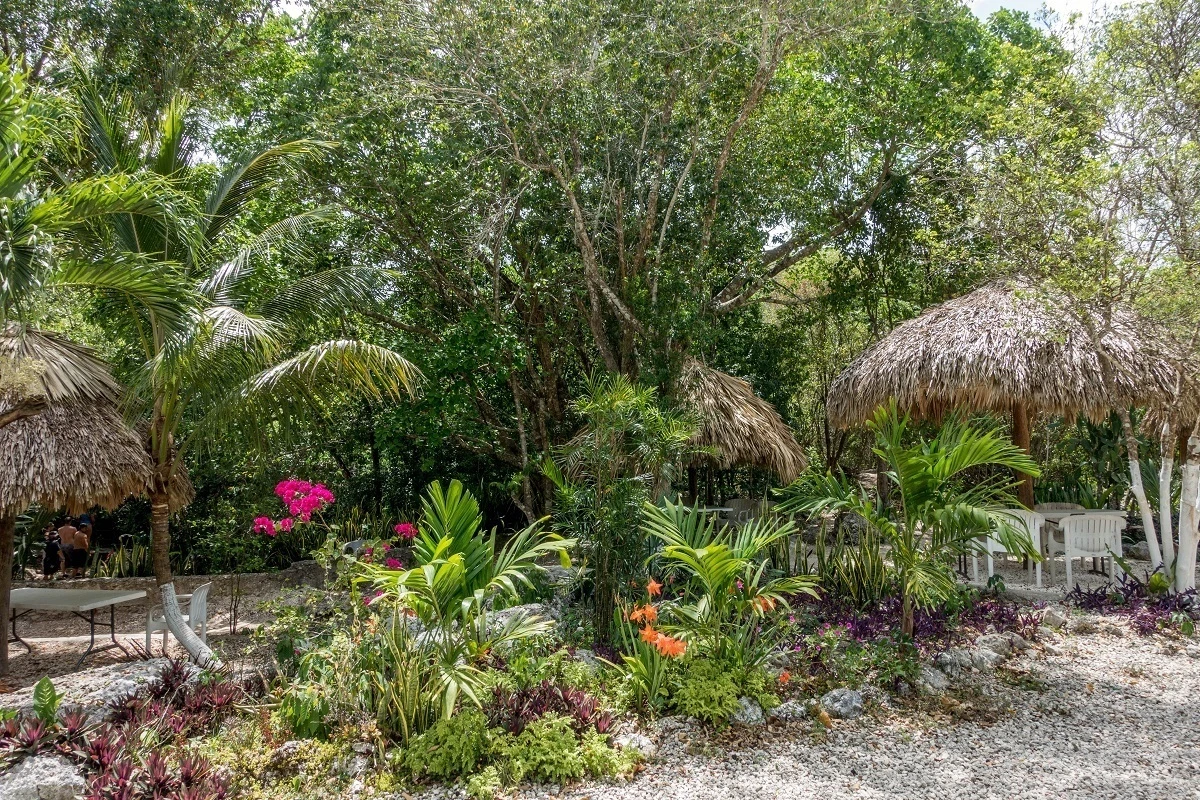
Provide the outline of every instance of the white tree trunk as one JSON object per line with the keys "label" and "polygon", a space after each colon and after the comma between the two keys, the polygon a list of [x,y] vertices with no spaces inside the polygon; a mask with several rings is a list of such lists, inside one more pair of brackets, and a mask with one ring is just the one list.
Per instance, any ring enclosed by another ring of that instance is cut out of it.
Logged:
{"label": "white tree trunk", "polygon": [[1200,539],[1197,534],[1197,524],[1200,519],[1200,514],[1197,510],[1197,504],[1200,500],[1200,420],[1198,420],[1188,440],[1188,452],[1182,471],[1181,496],[1179,514],[1179,548],[1176,562],[1174,583],[1177,591],[1185,591],[1195,587],[1195,575],[1197,559],[1197,546]]}
{"label": "white tree trunk", "polygon": [[1155,529],[1154,516],[1145,493],[1144,485],[1140,469],[1138,446],[1128,410],[1122,409],[1118,412],[1121,420],[1129,463],[1131,482],[1131,489],[1137,501],[1145,533],[1152,565],[1156,569],[1162,565],[1162,556]]}
{"label": "white tree trunk", "polygon": [[1163,424],[1161,435],[1161,461],[1159,473],[1159,530],[1161,538],[1163,563],[1169,578],[1175,565],[1175,556],[1173,531],[1172,482],[1176,444],[1170,422]]}
{"label": "white tree trunk", "polygon": [[174,582],[160,585],[160,595],[166,623],[170,632],[184,647],[193,661],[202,668],[218,668],[222,666],[220,658],[205,644],[184,619],[177,599]]}

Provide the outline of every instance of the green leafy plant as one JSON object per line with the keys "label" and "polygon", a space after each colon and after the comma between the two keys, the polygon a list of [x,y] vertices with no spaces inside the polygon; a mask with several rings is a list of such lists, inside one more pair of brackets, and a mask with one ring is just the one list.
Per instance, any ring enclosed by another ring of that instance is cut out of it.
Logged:
{"label": "green leafy plant", "polygon": [[501,773],[507,776],[509,783],[514,784],[527,780],[564,784],[582,778],[587,768],[570,719],[556,714],[547,714],[530,723],[519,736],[505,740],[500,747]]}
{"label": "green leafy plant", "polygon": [[572,403],[572,409],[585,423],[567,445],[542,467],[556,489],[555,528],[578,538],[593,580],[593,630],[598,642],[607,644],[611,639],[613,612],[622,589],[641,575],[646,552],[645,541],[637,524],[643,502],[657,498],[668,488],[684,455],[699,452],[691,443],[698,426],[693,416],[661,408],[654,390],[615,374],[594,374],[588,379],[585,393]]}
{"label": "green leafy plant", "polygon": [[647,535],[661,542],[662,550],[652,561],[667,575],[682,581],[685,592],[682,599],[666,599],[656,607],[661,629],[675,634],[701,655],[727,664],[744,673],[763,664],[779,639],[774,626],[762,624],[765,617],[777,609],[788,608],[788,598],[801,593],[816,597],[814,576],[787,576],[772,568],[765,554],[772,545],[795,533],[795,526],[788,520],[773,517],[756,520],[737,528],[718,527],[714,517],[668,501],[659,507],[648,503],[643,508],[642,528]]}
{"label": "green leafy plant", "polygon": [[47,676],[40,679],[34,687],[33,696],[33,712],[37,719],[48,725],[54,724],[57,720],[58,711],[62,697],[55,689],[50,678]]}
{"label": "green leafy plant", "polygon": [[363,561],[359,566],[361,578],[389,597],[399,609],[413,612],[425,629],[419,642],[410,633],[401,610],[390,627],[389,646],[397,659],[406,660],[414,648],[441,665],[441,716],[449,717],[462,694],[478,707],[478,672],[471,664],[494,648],[547,632],[552,626],[551,621],[515,613],[501,623],[493,613],[507,601],[519,600],[521,587],[532,588],[531,574],[543,569],[536,560],[547,555],[563,555],[575,542],[546,531],[539,522],[517,533],[504,547],[498,549],[495,530],[485,535],[477,501],[458,481],[452,481],[445,491],[437,481],[428,488],[413,553],[416,564],[406,571]]}
{"label": "green leafy plant", "polygon": [[440,719],[428,730],[412,739],[404,753],[404,767],[416,777],[429,776],[443,780],[450,780],[471,775],[490,753],[496,736],[489,728],[487,718],[477,709],[467,709],[452,717]]}
{"label": "green leafy plant", "polygon": [[900,415],[894,403],[878,409],[869,424],[876,437],[875,453],[889,465],[887,477],[894,485],[893,504],[885,509],[855,481],[830,473],[820,478],[799,482],[784,490],[783,510],[818,514],[826,512],[857,514],[888,545],[891,568],[902,602],[902,633],[912,635],[914,608],[929,606],[954,595],[956,582],[949,562],[954,555],[980,550],[983,536],[992,534],[1011,552],[1039,558],[1014,518],[1005,511],[1016,504],[1011,470],[1037,476],[1037,469],[1030,457],[994,430],[975,427],[955,418],[948,420],[933,438],[908,444],[908,419]]}
{"label": "green leafy plant", "polygon": [[717,726],[724,726],[739,709],[740,688],[732,673],[721,663],[709,659],[699,658],[683,664],[683,673],[672,695],[671,704],[679,713],[705,720]]}

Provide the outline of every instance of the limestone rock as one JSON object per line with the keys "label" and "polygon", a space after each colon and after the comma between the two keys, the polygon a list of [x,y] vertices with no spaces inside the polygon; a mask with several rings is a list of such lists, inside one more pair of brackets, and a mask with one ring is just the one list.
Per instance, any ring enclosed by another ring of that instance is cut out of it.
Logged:
{"label": "limestone rock", "polygon": [[645,758],[650,760],[658,754],[658,746],[648,737],[639,733],[631,732],[619,735],[614,739],[614,744],[621,749],[635,751]]}
{"label": "limestone rock", "polygon": [[1005,634],[983,634],[976,641],[976,646],[981,649],[990,650],[1003,657],[1009,656],[1013,649],[1013,643],[1010,637]]}
{"label": "limestone rock", "polygon": [[0,798],[7,800],[74,800],[86,791],[85,780],[68,761],[56,756],[32,756],[21,761],[5,775],[0,776]]}
{"label": "limestone rock", "polygon": [[988,671],[993,669],[999,664],[1004,661],[1005,656],[993,650],[981,647],[971,652],[972,661],[972,665],[976,670],[983,671]]}
{"label": "limestone rock", "polygon": [[973,660],[970,653],[960,648],[953,648],[937,655],[934,660],[937,667],[944,675],[950,678],[956,678],[973,668]]}
{"label": "limestone rock", "polygon": [[747,726],[759,726],[765,724],[765,718],[761,707],[757,701],[752,698],[742,696],[739,700],[739,709],[731,718],[732,724]]}
{"label": "limestone rock", "polygon": [[944,692],[950,687],[950,682],[946,674],[940,670],[926,665],[921,668],[917,683],[920,690],[923,694],[936,695]]}
{"label": "limestone rock", "polygon": [[1051,606],[1044,609],[1041,613],[1041,624],[1054,629],[1062,628],[1067,623],[1069,616],[1066,610],[1058,607]]}
{"label": "limestone rock", "polygon": [[863,699],[860,692],[846,688],[838,688],[831,691],[822,696],[820,702],[821,708],[834,718],[843,719],[855,719],[863,713]]}
{"label": "limestone rock", "polygon": [[774,721],[787,723],[800,721],[808,718],[808,710],[804,704],[795,700],[788,700],[771,709],[768,713],[768,718]]}

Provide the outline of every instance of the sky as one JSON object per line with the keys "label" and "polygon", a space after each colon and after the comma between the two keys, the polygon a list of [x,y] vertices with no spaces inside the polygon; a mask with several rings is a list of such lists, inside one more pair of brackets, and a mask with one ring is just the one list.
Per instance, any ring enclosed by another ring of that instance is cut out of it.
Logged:
{"label": "sky", "polygon": [[1058,15],[1060,23],[1065,22],[1071,13],[1078,13],[1082,15],[1081,22],[1087,22],[1096,5],[1095,0],[969,0],[968,5],[976,15],[984,20],[1000,7],[1029,12],[1034,16],[1044,5]]}

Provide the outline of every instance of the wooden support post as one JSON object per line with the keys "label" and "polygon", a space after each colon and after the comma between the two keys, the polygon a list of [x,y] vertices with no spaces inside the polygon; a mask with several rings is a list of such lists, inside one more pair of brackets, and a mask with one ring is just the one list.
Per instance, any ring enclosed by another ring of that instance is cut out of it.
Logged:
{"label": "wooden support post", "polygon": [[[1012,413],[1012,436],[1014,444],[1021,448],[1026,454],[1032,456],[1031,449],[1030,423],[1027,409],[1024,404],[1018,402],[1013,404]],[[1020,480],[1018,491],[1018,498],[1021,504],[1031,510],[1034,505],[1034,489],[1032,476],[1024,473],[1017,473],[1016,477]]]}

